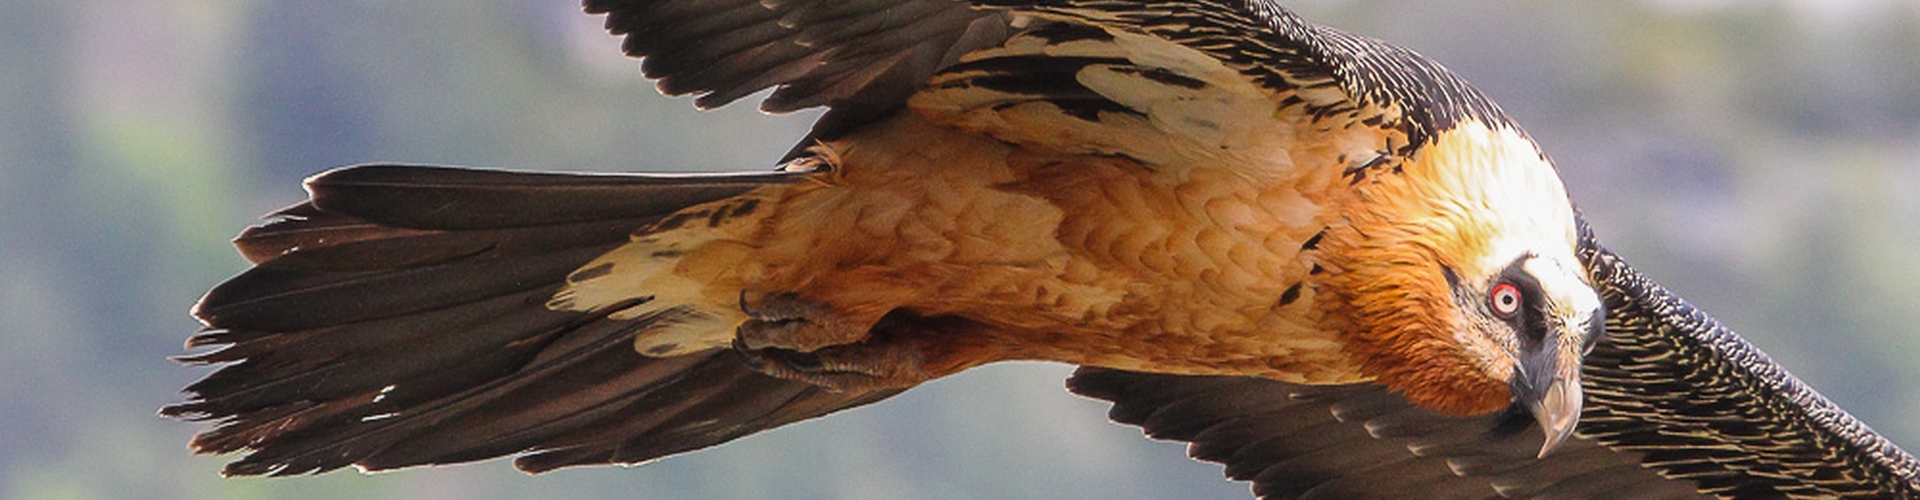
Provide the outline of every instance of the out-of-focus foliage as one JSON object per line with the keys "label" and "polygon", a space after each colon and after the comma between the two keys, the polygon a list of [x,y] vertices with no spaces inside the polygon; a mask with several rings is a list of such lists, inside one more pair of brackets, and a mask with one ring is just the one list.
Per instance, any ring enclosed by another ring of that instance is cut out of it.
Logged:
{"label": "out-of-focus foliage", "polygon": [[[762,118],[746,104],[709,113],[655,95],[599,27],[569,0],[456,1],[276,0],[187,1],[22,0],[0,4],[0,499],[209,498],[1245,498],[1244,487],[1218,480],[1218,467],[1184,461],[1178,446],[1142,441],[1134,430],[1105,424],[1102,407],[1059,390],[1065,366],[1020,365],[976,370],[879,405],[640,468],[596,468],[525,477],[501,462],[369,476],[344,471],[315,478],[222,480],[215,474],[222,459],[185,456],[184,443],[198,426],[159,419],[152,412],[205,371],[165,361],[196,326],[184,312],[195,296],[244,265],[224,241],[259,214],[300,199],[297,180],[321,169],[362,161],[400,161],[532,169],[599,170],[764,169],[803,132],[808,116]],[[1443,61],[1503,103],[1557,161],[1582,207],[1609,244],[1657,278],[1745,334],[1811,383],[1898,442],[1920,446],[1920,262],[1920,8],[1906,1],[1348,2],[1314,0],[1296,6],[1310,19],[1401,43]]]}

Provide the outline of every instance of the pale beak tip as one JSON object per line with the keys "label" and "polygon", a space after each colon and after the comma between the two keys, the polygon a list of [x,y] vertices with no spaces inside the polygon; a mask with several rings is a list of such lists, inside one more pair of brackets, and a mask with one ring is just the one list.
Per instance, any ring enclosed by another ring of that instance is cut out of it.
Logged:
{"label": "pale beak tip", "polygon": [[1546,430],[1547,437],[1538,453],[1536,458],[1544,458],[1555,449],[1563,443],[1572,435],[1571,426],[1564,431]]}
{"label": "pale beak tip", "polygon": [[1570,438],[1573,434],[1582,411],[1583,394],[1577,380],[1558,380],[1548,388],[1538,407],[1534,413],[1542,428],[1545,439],[1537,458],[1543,458]]}

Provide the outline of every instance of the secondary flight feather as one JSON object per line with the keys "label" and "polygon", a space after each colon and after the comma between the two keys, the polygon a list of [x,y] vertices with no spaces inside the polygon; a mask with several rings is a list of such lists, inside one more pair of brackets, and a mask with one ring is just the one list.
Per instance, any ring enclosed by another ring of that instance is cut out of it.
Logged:
{"label": "secondary flight feather", "polygon": [[[189,345],[224,347],[182,359],[223,366],[163,413],[217,422],[193,441],[202,453],[247,452],[227,474],[301,474],[351,466],[382,469],[514,455],[523,470],[652,460],[885,398],[923,382],[1001,360],[1040,360],[1084,365],[1072,388],[1117,403],[1116,417],[1163,437],[1195,441],[1195,451],[1272,498],[1399,496],[1440,487],[1468,498],[1603,490],[1606,484],[1719,497],[1913,495],[1916,469],[1910,457],[1600,248],[1579,218],[1547,156],[1487,98],[1433,61],[1396,46],[1308,23],[1267,0],[778,0],[590,0],[661,90],[716,107],[771,87],[764,110],[828,107],[809,137],[766,173],[693,176],[540,174],[387,164],[345,168],[309,178],[310,199],[243,233],[235,245],[256,266],[207,293],[194,311],[209,327]],[[1314,437],[1280,429],[1359,422],[1365,432]],[[1530,451],[1512,445],[1529,425]]]}

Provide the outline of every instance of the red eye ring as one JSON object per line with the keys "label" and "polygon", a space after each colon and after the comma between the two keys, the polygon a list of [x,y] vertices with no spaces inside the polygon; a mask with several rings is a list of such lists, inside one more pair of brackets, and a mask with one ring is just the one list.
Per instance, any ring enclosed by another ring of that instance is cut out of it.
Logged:
{"label": "red eye ring", "polygon": [[1511,318],[1518,313],[1524,301],[1521,292],[1517,286],[1511,283],[1497,283],[1489,293],[1489,304],[1493,313],[1503,319]]}

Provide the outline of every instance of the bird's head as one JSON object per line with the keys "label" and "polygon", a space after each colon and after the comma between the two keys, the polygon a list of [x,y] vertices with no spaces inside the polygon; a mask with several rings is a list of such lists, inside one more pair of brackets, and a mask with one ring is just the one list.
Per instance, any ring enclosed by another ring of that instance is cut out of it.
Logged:
{"label": "bird's head", "polygon": [[1348,345],[1366,373],[1422,406],[1455,415],[1488,413],[1516,404],[1533,414],[1547,435],[1543,455],[1571,434],[1582,410],[1580,375],[1584,356],[1602,335],[1606,309],[1575,256],[1577,240],[1574,211],[1555,170],[1526,136],[1514,129],[1470,122],[1440,134],[1395,174],[1357,185],[1359,197],[1343,226],[1329,231],[1321,260],[1329,270],[1320,291],[1332,295],[1327,315],[1353,339]]}

